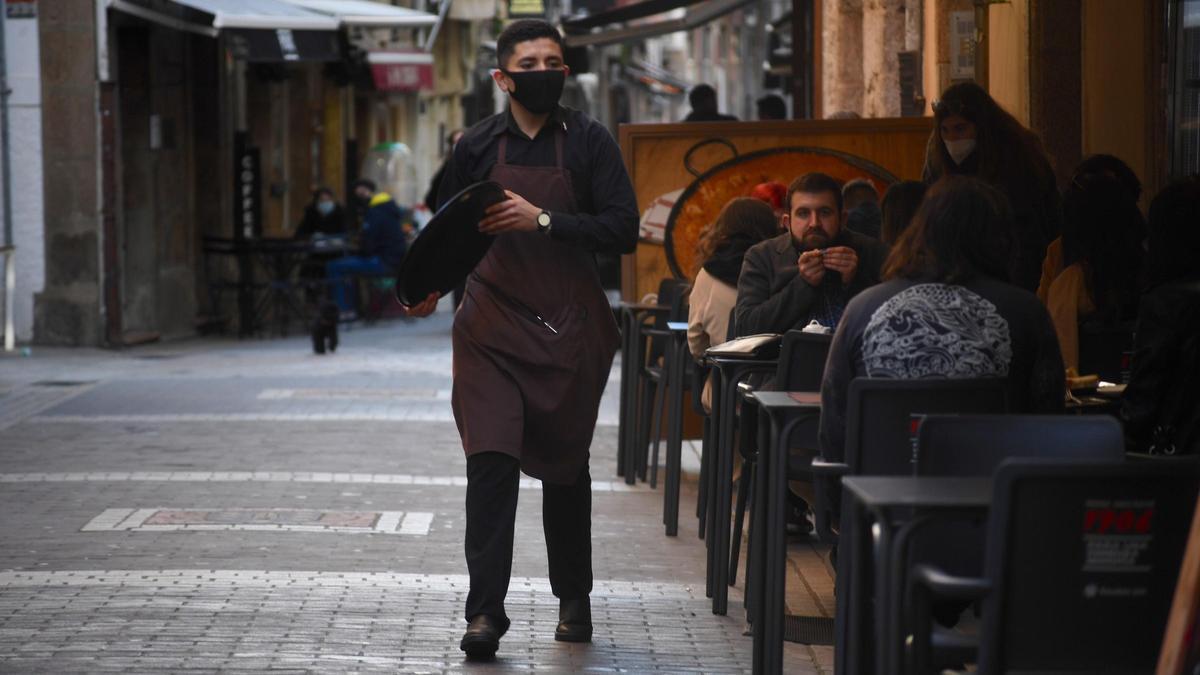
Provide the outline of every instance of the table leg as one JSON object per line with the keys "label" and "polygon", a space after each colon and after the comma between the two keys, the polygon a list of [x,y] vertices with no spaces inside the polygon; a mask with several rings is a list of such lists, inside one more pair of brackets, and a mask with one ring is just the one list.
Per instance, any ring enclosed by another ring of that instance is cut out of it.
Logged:
{"label": "table leg", "polygon": [[617,476],[623,476],[625,472],[625,458],[627,450],[627,438],[630,422],[629,409],[630,389],[633,384],[630,368],[632,362],[631,347],[632,342],[629,310],[622,308],[620,312],[621,326],[621,380],[619,410],[619,424],[617,466]]}
{"label": "table leg", "polygon": [[666,535],[676,537],[678,529],[679,493],[681,478],[682,431],[684,381],[686,368],[687,348],[679,336],[673,336],[674,350],[672,361],[673,376],[671,380],[674,385],[670,391],[671,396],[669,410],[667,456],[667,484],[664,491],[667,496],[666,515]]}
{"label": "table leg", "polygon": [[640,418],[642,407],[642,388],[639,384],[639,377],[644,362],[643,347],[644,340],[640,338],[638,327],[641,320],[638,315],[634,315],[630,325],[631,341],[631,360],[629,373],[631,378],[630,401],[630,422],[626,443],[625,466],[625,483],[632,486],[636,483],[638,462],[637,458],[639,451],[644,452],[644,448],[639,450],[640,436],[639,431],[641,422]]}
{"label": "table leg", "polygon": [[713,597],[715,592],[716,556],[717,543],[714,528],[717,497],[718,452],[721,424],[721,415],[723,395],[723,378],[719,368],[714,368],[714,383],[712,391],[712,409],[710,416],[709,442],[705,446],[702,461],[703,506],[700,531],[705,540],[707,556],[706,573],[706,597]]}
{"label": "table leg", "polygon": [[891,610],[891,597],[889,579],[889,565],[892,536],[887,512],[873,514],[874,526],[870,528],[872,534],[872,562],[874,581],[871,597],[867,598],[867,602],[874,600],[873,630],[876,637],[874,651],[876,672],[896,672],[887,669],[892,646],[888,640],[888,620]]}
{"label": "table leg", "polygon": [[712,532],[716,540],[716,547],[713,613],[723,615],[727,613],[730,536],[732,487],[732,457],[734,450],[734,421],[736,409],[738,373],[734,372],[731,376],[723,379],[722,387],[721,421],[717,451],[717,463],[714,519],[710,527],[715,528]]}

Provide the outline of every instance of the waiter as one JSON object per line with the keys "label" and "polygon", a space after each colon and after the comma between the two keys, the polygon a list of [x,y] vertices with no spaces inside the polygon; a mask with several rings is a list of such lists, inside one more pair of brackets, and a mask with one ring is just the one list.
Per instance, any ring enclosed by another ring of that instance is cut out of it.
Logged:
{"label": "waiter", "polygon": [[[439,190],[439,204],[476,181],[493,180],[505,188],[508,199],[490,208],[478,228],[496,237],[487,254],[467,280],[464,299],[453,324],[453,410],[467,458],[466,534],[465,549],[470,578],[465,616],[469,624],[460,646],[469,658],[492,658],[509,623],[504,606],[511,571],[516,505],[521,471],[543,481],[543,520],[552,590],[561,603],[555,640],[588,643],[592,636],[589,596],[592,587],[589,452],[600,400],[620,336],[601,286],[593,253],[631,253],[636,247],[638,227],[636,200],[616,143],[604,127],[586,115],[558,104],[568,72],[559,32],[543,20],[523,20],[513,23],[498,37],[496,83],[509,97],[509,109],[471,127],[456,147]],[[421,317],[432,312],[438,299],[434,294],[408,311]]]}

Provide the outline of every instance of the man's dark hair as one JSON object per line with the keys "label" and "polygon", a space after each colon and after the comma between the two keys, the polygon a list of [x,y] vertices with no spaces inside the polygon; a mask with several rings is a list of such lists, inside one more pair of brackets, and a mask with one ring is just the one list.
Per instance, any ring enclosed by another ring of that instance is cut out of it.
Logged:
{"label": "man's dark hair", "polygon": [[882,214],[881,233],[881,240],[890,246],[896,243],[902,233],[908,228],[924,197],[928,186],[920,181],[901,181],[890,186],[885,193],[881,205]]}
{"label": "man's dark hair", "polygon": [[837,180],[826,174],[818,172],[811,172],[802,175],[796,179],[789,185],[786,198],[786,213],[792,214],[792,198],[795,193],[817,194],[827,192],[834,194],[839,219],[844,207],[841,185]]}
{"label": "man's dark hair", "polygon": [[1075,169],[1072,180],[1076,180],[1084,176],[1097,174],[1110,176],[1118,181],[1130,194],[1135,202],[1141,197],[1142,185],[1135,172],[1123,161],[1114,155],[1106,154],[1094,154],[1084,159]]}
{"label": "man's dark hair", "polygon": [[1151,286],[1157,285],[1200,275],[1200,177],[1192,176],[1180,180],[1163,189],[1149,205],[1149,240],[1148,254]]}
{"label": "man's dark hair", "polygon": [[785,120],[787,117],[786,104],[783,98],[775,94],[768,94],[758,99],[756,103],[758,116],[759,120]]}
{"label": "man's dark hair", "polygon": [[1004,281],[1011,280],[1010,253],[1015,249],[1014,234],[1015,223],[1007,196],[979,179],[953,174],[941,179],[930,188],[910,225],[895,244],[885,264],[883,275],[884,279],[899,278],[960,284],[980,276],[992,277]]}
{"label": "man's dark hair", "polygon": [[563,44],[561,35],[555,27],[546,21],[538,19],[525,19],[513,22],[501,33],[497,40],[497,59],[498,67],[502,70],[506,69],[508,61],[512,56],[517,44],[534,40],[546,38],[553,40],[562,50]]}
{"label": "man's dark hair", "polygon": [[692,89],[689,94],[689,102],[693,110],[704,112],[710,111],[717,112],[717,97],[716,90],[711,86],[707,84],[699,84]]}
{"label": "man's dark hair", "polygon": [[878,203],[879,199],[879,194],[877,190],[869,180],[862,178],[858,178],[850,181],[845,184],[842,189],[843,201],[847,210],[852,209],[865,202],[871,202]]}
{"label": "man's dark hair", "polygon": [[353,188],[356,189],[363,186],[373,193],[377,192],[377,186],[375,182],[368,178],[357,178],[353,184]]}

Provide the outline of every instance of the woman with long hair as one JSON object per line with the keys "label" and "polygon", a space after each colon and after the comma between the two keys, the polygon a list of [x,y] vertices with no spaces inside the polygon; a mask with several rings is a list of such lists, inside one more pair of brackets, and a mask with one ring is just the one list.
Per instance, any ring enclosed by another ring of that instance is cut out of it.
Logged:
{"label": "woman with long hair", "polygon": [[951,85],[933,105],[935,123],[927,148],[923,180],[930,185],[948,174],[973,176],[996,188],[1007,197],[1012,209],[1016,248],[1012,262],[1012,283],[1031,291],[1036,291],[1047,246],[1059,233],[1061,222],[1060,202],[1054,173],[1038,137],[997,104],[982,87],[969,82]]}
{"label": "woman with long hair", "polygon": [[1045,289],[1045,302],[1056,327],[1065,367],[1079,369],[1079,323],[1087,321],[1111,326],[1134,319],[1141,289],[1143,220],[1136,203],[1117,179],[1102,175],[1085,175],[1075,180],[1064,193],[1063,200],[1062,270]]}
{"label": "woman with long hair", "polygon": [[996,189],[977,179],[952,175],[931,186],[911,224],[895,244],[883,269],[884,282],[860,293],[849,302],[833,339],[821,391],[820,445],[824,459],[838,462],[843,458],[848,388],[854,377],[905,379],[948,378],[1003,378],[1007,383],[1009,405],[1014,412],[1035,413],[1062,411],[1065,402],[1064,371],[1057,341],[1046,309],[1034,295],[1009,283],[1008,260],[1014,245],[1012,216],[1006,198]]}
{"label": "woman with long hair", "polygon": [[[713,224],[703,234],[698,245],[698,258],[704,262],[693,283],[689,301],[688,343],[691,353],[698,359],[710,345],[723,343],[730,337],[729,324],[731,312],[736,302],[738,278],[746,251],[757,243],[775,236],[778,232],[778,221],[772,207],[763,201],[748,197],[739,197],[727,203]],[[705,408],[710,410],[711,398],[711,383],[706,383],[702,397]]]}

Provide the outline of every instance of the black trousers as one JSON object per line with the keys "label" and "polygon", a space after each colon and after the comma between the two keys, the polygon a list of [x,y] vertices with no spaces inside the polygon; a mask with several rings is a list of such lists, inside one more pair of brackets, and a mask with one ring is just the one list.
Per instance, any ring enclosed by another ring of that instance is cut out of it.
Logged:
{"label": "black trousers", "polygon": [[[465,616],[468,620],[479,614],[490,615],[507,628],[508,620],[504,605],[511,575],[516,512],[521,474],[518,460],[504,453],[488,452],[470,456],[467,460],[466,527],[465,550],[470,579]],[[552,591],[557,598],[575,598],[588,595],[592,588],[591,545],[591,498],[590,475],[586,465],[574,485],[543,484],[543,522]]]}

